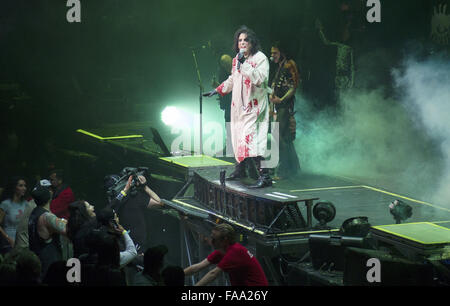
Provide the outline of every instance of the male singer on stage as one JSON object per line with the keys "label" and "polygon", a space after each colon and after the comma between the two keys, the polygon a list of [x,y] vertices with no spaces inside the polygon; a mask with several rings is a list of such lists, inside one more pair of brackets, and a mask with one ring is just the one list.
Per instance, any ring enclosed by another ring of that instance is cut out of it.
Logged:
{"label": "male singer on stage", "polygon": [[234,49],[237,54],[233,60],[231,74],[228,78],[214,90],[203,95],[209,97],[218,93],[222,96],[232,92],[231,113],[230,121],[233,150],[237,163],[235,171],[226,179],[233,180],[241,178],[245,176],[245,163],[252,159],[257,167],[259,174],[258,182],[250,188],[260,188],[272,185],[272,181],[268,173],[268,170],[263,168],[261,163],[266,152],[269,121],[268,87],[269,67],[269,62],[266,56],[260,50],[260,45],[255,33],[244,25],[236,31],[234,38]]}

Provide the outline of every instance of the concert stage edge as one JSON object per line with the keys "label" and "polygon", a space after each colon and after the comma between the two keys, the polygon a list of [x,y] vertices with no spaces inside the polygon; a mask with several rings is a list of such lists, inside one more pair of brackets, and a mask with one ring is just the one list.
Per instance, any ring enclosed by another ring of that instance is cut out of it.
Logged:
{"label": "concert stage edge", "polygon": [[[317,286],[376,285],[449,285],[450,281],[448,264],[450,257],[450,209],[419,200],[374,186],[355,182],[346,178],[301,172],[296,178],[285,181],[274,181],[273,186],[260,189],[251,189],[247,186],[255,181],[249,178],[239,181],[223,181],[224,176],[233,172],[234,164],[228,161],[203,155],[171,156],[157,132],[153,129],[150,138],[137,134],[114,137],[101,137],[86,131],[78,130],[94,143],[94,152],[107,152],[114,160],[126,160],[149,168],[152,175],[162,177],[161,186],[170,187],[168,192],[163,192],[161,197],[166,206],[177,211],[179,216],[154,214],[149,221],[161,225],[153,228],[152,236],[160,236],[159,241],[169,246],[170,263],[185,267],[203,260],[213,250],[208,239],[215,224],[225,222],[234,226],[238,233],[238,241],[257,257],[267,276],[270,286],[297,286],[312,285]],[[395,200],[400,200],[403,205],[410,207],[412,214],[397,224],[388,206]],[[368,280],[369,262],[375,258],[381,267],[381,280]],[[191,285],[197,282],[206,272],[188,278],[187,284]],[[223,275],[214,285],[228,285],[228,279]]]}

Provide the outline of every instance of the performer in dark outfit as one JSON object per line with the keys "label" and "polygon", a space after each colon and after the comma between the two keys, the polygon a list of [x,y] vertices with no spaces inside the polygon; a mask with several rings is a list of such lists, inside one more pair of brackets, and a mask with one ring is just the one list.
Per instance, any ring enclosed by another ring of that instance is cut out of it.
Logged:
{"label": "performer in dark outfit", "polygon": [[279,164],[276,170],[278,178],[288,178],[296,175],[300,169],[299,160],[297,156],[293,142],[295,138],[295,121],[294,114],[295,92],[299,83],[299,73],[296,64],[292,59],[288,59],[279,43],[274,43],[271,49],[271,59],[276,65],[273,75],[270,82],[273,91],[269,98],[270,102],[273,104],[275,121],[279,123],[279,151],[280,157]]}

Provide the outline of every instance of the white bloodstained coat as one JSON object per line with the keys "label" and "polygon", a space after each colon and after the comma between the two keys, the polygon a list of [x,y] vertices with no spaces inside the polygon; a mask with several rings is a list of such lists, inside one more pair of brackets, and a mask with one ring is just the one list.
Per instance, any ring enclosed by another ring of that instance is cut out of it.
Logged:
{"label": "white bloodstained coat", "polygon": [[239,163],[248,157],[264,156],[266,152],[269,121],[268,88],[269,64],[267,57],[259,51],[253,55],[250,55],[238,70],[237,67],[238,61],[236,56],[233,60],[231,76],[215,89],[221,96],[232,92],[231,111],[231,139],[235,158]]}

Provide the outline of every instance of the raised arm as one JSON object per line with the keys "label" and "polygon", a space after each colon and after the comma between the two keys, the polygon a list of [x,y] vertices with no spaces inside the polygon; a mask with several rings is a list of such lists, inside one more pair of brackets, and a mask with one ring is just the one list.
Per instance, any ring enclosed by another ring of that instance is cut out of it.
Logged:
{"label": "raised arm", "polygon": [[149,203],[148,204],[147,208],[152,208],[152,207],[157,205],[158,206],[163,206],[163,204],[160,199],[158,195],[147,186],[145,186],[145,192],[149,195],[150,199]]}
{"label": "raised arm", "polygon": [[140,182],[144,186],[144,191],[148,194],[150,198],[147,208],[151,208],[156,205],[163,206],[163,204],[160,199],[158,195],[152,190],[149,187],[146,183],[147,183],[145,176],[139,175],[138,178]]}
{"label": "raised arm", "polygon": [[320,20],[318,19],[316,19],[316,28],[317,28],[319,32],[319,36],[322,41],[325,45],[337,45],[337,43],[335,42],[330,42],[326,37],[323,30],[324,28]]}
{"label": "raised arm", "polygon": [[122,238],[124,239],[125,243],[125,250],[121,252],[120,253],[120,267],[126,266],[126,265],[134,259],[137,255],[137,251],[134,243],[129,235],[127,231],[123,230],[122,233]]}

